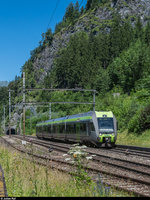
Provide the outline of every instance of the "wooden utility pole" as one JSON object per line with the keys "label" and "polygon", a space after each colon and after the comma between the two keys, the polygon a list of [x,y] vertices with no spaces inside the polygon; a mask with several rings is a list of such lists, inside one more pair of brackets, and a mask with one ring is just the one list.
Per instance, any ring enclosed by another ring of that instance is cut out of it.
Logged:
{"label": "wooden utility pole", "polygon": [[9,88],[9,137],[11,137],[11,129],[10,125],[11,115],[11,90]]}
{"label": "wooden utility pole", "polygon": [[23,72],[23,136],[25,139],[25,72]]}
{"label": "wooden utility pole", "polygon": [[96,90],[93,90],[93,110],[95,113],[95,96]]}
{"label": "wooden utility pole", "polygon": [[4,135],[5,133],[5,104],[4,106]]}

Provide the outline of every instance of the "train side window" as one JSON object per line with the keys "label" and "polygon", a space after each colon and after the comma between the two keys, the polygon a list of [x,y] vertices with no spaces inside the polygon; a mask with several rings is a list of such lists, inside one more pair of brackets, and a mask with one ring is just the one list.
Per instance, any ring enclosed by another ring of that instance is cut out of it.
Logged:
{"label": "train side window", "polygon": [[75,133],[75,129],[73,128],[75,128],[74,124],[71,124],[70,129],[71,134],[74,134]]}
{"label": "train side window", "polygon": [[43,132],[45,132],[45,126],[43,126],[42,130],[43,128]]}
{"label": "train side window", "polygon": [[46,124],[45,128],[45,132],[48,133],[48,126]]}
{"label": "train side window", "polygon": [[47,134],[47,125],[45,125],[45,131]]}
{"label": "train side window", "polygon": [[51,133],[53,133],[53,124],[51,124]]}
{"label": "train side window", "polygon": [[51,133],[51,125],[48,125],[48,131],[47,129],[48,133]]}
{"label": "train side window", "polygon": [[42,127],[43,126],[39,127],[39,131],[42,132]]}
{"label": "train side window", "polygon": [[86,135],[86,123],[81,123],[80,126],[80,131],[81,135]]}
{"label": "train side window", "polygon": [[56,127],[57,126],[53,125],[53,133],[56,133]]}
{"label": "train side window", "polygon": [[95,128],[93,123],[91,121],[90,125],[90,129],[91,131],[95,131]]}
{"label": "train side window", "polygon": [[59,133],[63,133],[64,131],[64,125],[59,125]]}
{"label": "train side window", "polygon": [[41,125],[40,130],[41,133],[43,130]]}
{"label": "train side window", "polygon": [[66,134],[69,134],[69,124],[66,124]]}
{"label": "train side window", "polygon": [[74,132],[72,133],[76,134],[76,124],[74,124]]}
{"label": "train side window", "polygon": [[76,134],[80,134],[80,123],[77,123],[76,126]]}
{"label": "train side window", "polygon": [[62,124],[62,133],[65,133],[65,124]]}
{"label": "train side window", "polygon": [[58,133],[57,129],[58,131],[58,125],[57,124],[53,127],[55,127],[55,133],[57,134]]}

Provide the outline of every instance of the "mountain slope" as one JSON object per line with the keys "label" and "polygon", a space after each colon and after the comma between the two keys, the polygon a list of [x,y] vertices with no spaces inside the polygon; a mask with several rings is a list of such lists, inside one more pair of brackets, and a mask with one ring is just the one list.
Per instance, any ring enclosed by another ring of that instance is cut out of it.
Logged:
{"label": "mountain slope", "polygon": [[150,17],[150,1],[146,0],[147,1],[139,0],[119,0],[117,1],[110,1],[104,5],[100,4],[99,5],[99,6],[91,10],[89,10],[85,12],[78,18],[74,24],[67,27],[62,28],[61,31],[54,35],[51,45],[46,47],[34,57],[34,59],[32,63],[33,67],[34,74],[33,76],[38,83],[41,83],[49,72],[54,66],[54,59],[56,58],[58,50],[63,47],[67,46],[71,36],[78,32],[83,31],[89,34],[91,32],[95,35],[96,35],[101,31],[105,30],[105,31],[109,32],[112,24],[112,17],[115,12],[119,13],[123,20],[128,19],[130,20],[132,25],[135,25],[137,19],[139,16],[143,25],[144,25],[149,21]]}

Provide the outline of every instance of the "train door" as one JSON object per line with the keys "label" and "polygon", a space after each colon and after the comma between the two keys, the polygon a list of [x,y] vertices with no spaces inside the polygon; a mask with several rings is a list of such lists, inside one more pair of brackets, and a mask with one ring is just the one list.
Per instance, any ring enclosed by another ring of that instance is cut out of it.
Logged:
{"label": "train door", "polygon": [[80,123],[76,123],[76,140],[79,141],[80,141]]}

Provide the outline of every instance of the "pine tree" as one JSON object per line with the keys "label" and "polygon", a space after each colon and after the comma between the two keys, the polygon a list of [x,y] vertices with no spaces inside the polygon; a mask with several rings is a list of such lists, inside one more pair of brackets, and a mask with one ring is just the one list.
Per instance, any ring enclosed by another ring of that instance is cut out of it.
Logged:
{"label": "pine tree", "polygon": [[82,15],[84,12],[84,7],[82,6],[80,11],[80,15]]}
{"label": "pine tree", "polygon": [[75,11],[73,3],[71,2],[68,7],[67,6],[66,12],[63,19],[65,22],[72,23],[74,20],[74,11]]}
{"label": "pine tree", "polygon": [[142,39],[143,37],[143,28],[140,17],[138,17],[138,18],[135,25],[135,38],[138,39],[138,38]]}
{"label": "pine tree", "polygon": [[52,42],[53,38],[52,29],[51,31],[50,27],[44,35],[44,37],[43,46],[50,46]]}
{"label": "pine tree", "polygon": [[121,19],[120,14],[119,16],[116,12],[113,17],[113,24],[110,31],[110,46],[111,44],[110,50],[110,54],[112,58],[116,57],[120,54],[121,50]]}
{"label": "pine tree", "polygon": [[75,19],[79,17],[80,14],[79,9],[79,2],[77,1],[74,8],[74,17]]}
{"label": "pine tree", "polygon": [[150,22],[148,22],[145,29],[144,34],[144,42],[148,45],[150,45]]}
{"label": "pine tree", "polygon": [[86,9],[87,10],[89,10],[92,6],[92,4],[93,0],[87,0]]}
{"label": "pine tree", "polygon": [[121,39],[121,47],[120,45],[121,49],[119,50],[123,51],[125,49],[129,48],[129,47],[132,41],[133,43],[134,39],[134,32],[133,28],[128,20],[127,20],[123,22],[120,28],[121,30],[120,29]]}
{"label": "pine tree", "polygon": [[87,0],[86,9],[87,10],[88,10],[97,6],[100,2],[105,1],[103,0]]}

